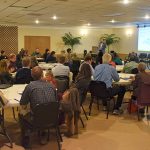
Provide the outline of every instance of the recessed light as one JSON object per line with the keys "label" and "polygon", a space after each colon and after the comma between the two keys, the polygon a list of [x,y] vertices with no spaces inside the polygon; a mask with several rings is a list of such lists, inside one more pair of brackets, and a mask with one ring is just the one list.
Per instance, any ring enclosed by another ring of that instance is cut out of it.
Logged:
{"label": "recessed light", "polygon": [[39,24],[39,20],[35,20],[35,23],[38,24]]}
{"label": "recessed light", "polygon": [[117,22],[113,19],[109,22],[113,23]]}
{"label": "recessed light", "polygon": [[129,2],[129,0],[123,0],[123,4],[128,4]]}
{"label": "recessed light", "polygon": [[90,22],[89,24],[88,22],[87,26],[91,26]]}
{"label": "recessed light", "polygon": [[58,19],[57,18],[57,16],[55,15],[51,18],[54,20]]}
{"label": "recessed light", "polygon": [[146,19],[150,19],[150,17],[147,13],[147,16],[146,14],[144,18]]}

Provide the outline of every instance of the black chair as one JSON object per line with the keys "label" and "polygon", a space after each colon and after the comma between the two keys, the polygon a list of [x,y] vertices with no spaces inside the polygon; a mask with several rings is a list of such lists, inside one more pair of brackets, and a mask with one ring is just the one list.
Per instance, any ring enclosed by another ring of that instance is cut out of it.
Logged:
{"label": "black chair", "polygon": [[2,98],[0,96],[0,125],[1,130],[0,131],[0,135],[5,136],[9,142],[11,144],[9,145],[11,146],[7,145],[8,146],[11,148],[13,148],[13,144],[12,141],[7,132],[4,124],[4,111],[2,107],[1,109],[1,107],[5,105],[4,104]]}
{"label": "black chair", "polygon": [[139,57],[140,62],[145,62],[147,58],[147,53],[141,53],[140,52]]}
{"label": "black chair", "polygon": [[[89,90],[91,94],[91,101],[89,107],[89,115],[91,115],[92,105],[95,97],[96,99],[97,97],[97,101],[98,111],[99,109],[99,103],[98,99],[105,99],[107,102],[107,113],[106,117],[108,120],[108,117],[110,109],[110,101],[111,99],[115,100],[113,98],[109,96],[109,93],[106,87],[106,84],[104,82],[100,81],[91,81],[89,88]],[[115,101],[114,102],[115,104]]]}
{"label": "black chair", "polygon": [[[39,131],[39,132],[44,130],[48,130],[48,135],[47,140],[49,140],[49,130],[53,128],[56,130],[56,136],[58,145],[58,149],[60,150],[61,149],[60,142],[61,141],[63,141],[61,135],[59,128],[59,123],[58,125],[59,119],[59,102],[55,101],[56,102],[51,102],[43,104],[37,104],[33,110],[33,120],[30,124],[29,128],[31,128],[31,130],[35,130]],[[39,134],[40,140],[41,142],[41,134]]]}
{"label": "black chair", "polygon": [[67,76],[55,76],[56,81],[57,85],[57,92],[60,93],[64,93],[68,88],[69,90],[69,77]]}

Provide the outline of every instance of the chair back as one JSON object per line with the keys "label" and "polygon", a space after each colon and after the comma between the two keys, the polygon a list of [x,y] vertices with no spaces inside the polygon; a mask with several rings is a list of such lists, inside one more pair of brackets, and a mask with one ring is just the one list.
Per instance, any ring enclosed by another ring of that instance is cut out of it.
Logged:
{"label": "chair back", "polygon": [[144,59],[147,58],[147,53],[140,53],[139,57],[140,59]]}
{"label": "chair back", "polygon": [[142,82],[139,88],[137,99],[137,101],[139,105],[144,105],[142,106],[146,105],[150,105],[150,82]]}
{"label": "chair back", "polygon": [[33,123],[34,127],[42,129],[44,128],[48,128],[52,126],[56,126],[58,125],[59,109],[59,102],[55,101],[55,102],[44,103],[42,104],[38,104],[34,107],[33,112]]}
{"label": "chair back", "polygon": [[138,72],[138,68],[135,68],[131,70],[131,74],[138,74],[139,70]]}
{"label": "chair back", "polygon": [[67,76],[55,76],[56,81],[57,85],[57,92],[60,93],[64,93],[68,88],[69,90],[69,77]]}
{"label": "chair back", "polygon": [[109,97],[109,93],[106,87],[106,84],[104,82],[100,81],[91,81],[90,84],[89,88],[91,95],[96,97],[103,98],[108,98]]}
{"label": "chair back", "polygon": [[150,52],[147,57],[149,60],[150,58]]}

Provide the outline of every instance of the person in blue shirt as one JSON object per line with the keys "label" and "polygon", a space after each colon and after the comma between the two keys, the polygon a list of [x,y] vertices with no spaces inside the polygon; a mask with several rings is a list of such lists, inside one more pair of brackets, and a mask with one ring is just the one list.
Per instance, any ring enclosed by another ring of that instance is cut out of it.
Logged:
{"label": "person in blue shirt", "polygon": [[[109,66],[109,62],[110,62],[112,58],[110,54],[106,53],[105,53],[102,58],[103,60],[103,64],[98,64],[100,65],[96,66],[93,77],[94,77],[94,80],[99,81],[101,81],[105,83],[107,88],[109,92],[109,95],[112,96],[118,95],[116,104],[114,108],[113,114],[114,114],[118,115],[120,112],[120,108],[124,97],[125,91],[126,91],[124,86],[112,86],[112,84],[113,80],[117,82],[118,80],[119,82],[119,76],[115,68],[110,65]],[[103,102],[104,108],[106,108],[107,103],[104,99]]]}

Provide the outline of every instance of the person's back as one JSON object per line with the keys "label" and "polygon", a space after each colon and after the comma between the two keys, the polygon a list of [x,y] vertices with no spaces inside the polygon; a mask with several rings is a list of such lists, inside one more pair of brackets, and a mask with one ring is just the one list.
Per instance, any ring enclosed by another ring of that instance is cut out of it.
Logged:
{"label": "person's back", "polygon": [[31,83],[29,82],[33,80],[33,79],[31,75],[31,68],[30,70],[31,62],[31,58],[27,57],[24,57],[22,60],[22,64],[23,68],[22,68],[17,71],[16,78],[15,79],[17,84],[26,84],[24,83],[28,84]]}
{"label": "person's back", "polygon": [[55,51],[53,51],[47,56],[46,61],[46,63],[50,62],[51,63],[56,63],[57,61],[55,55]]}
{"label": "person's back", "polygon": [[[41,80],[36,80],[38,81],[33,81],[29,84],[27,85],[26,90],[27,88],[30,93],[26,98],[28,99],[30,103],[31,109],[35,107],[37,103],[38,104],[47,103],[52,101],[56,101],[56,94],[54,88],[53,89],[52,85],[45,81]],[[26,94],[26,93],[27,92],[23,93],[22,97]],[[22,104],[22,101],[20,101],[20,104]]]}
{"label": "person's back", "polygon": [[101,64],[97,66],[96,66],[94,74],[94,80],[98,81],[102,81],[106,83],[107,88],[111,87],[112,86],[112,82],[113,80],[118,81],[119,81],[119,77],[117,73],[116,69],[108,64]]}
{"label": "person's back", "polygon": [[[55,90],[51,84],[43,80],[42,81],[43,73],[43,72],[41,68],[37,66],[38,67],[33,68],[32,71],[32,76],[35,81],[29,82],[31,83],[27,85],[23,93],[20,101],[20,105],[27,105],[29,102],[32,110],[36,105],[36,104],[47,103],[52,101],[56,101],[56,95]],[[37,72],[36,69],[39,69]]]}
{"label": "person's back", "polygon": [[15,78],[16,82],[14,83],[21,84],[26,84],[24,83],[28,84],[31,83],[29,82],[33,80],[33,79],[31,75],[31,69],[29,68],[22,68],[18,70],[16,76],[16,80]]}
{"label": "person's back", "polygon": [[[33,78],[35,81],[30,82],[25,88],[25,89],[22,94],[20,102],[20,108],[23,109],[23,111],[21,114],[21,110],[19,114],[19,118],[21,129],[21,135],[22,145],[26,148],[30,147],[29,146],[29,125],[31,126],[34,115],[32,115],[33,110],[37,105],[44,104],[54,101],[57,101],[55,89],[53,88],[51,84],[43,80],[43,69],[37,66],[33,68],[31,73]],[[31,109],[27,110],[28,107],[26,106],[30,106],[30,108]],[[26,110],[24,110],[25,109],[26,107]]]}
{"label": "person's back", "polygon": [[64,56],[60,56],[59,61],[59,62],[53,69],[52,67],[52,72],[54,76],[69,76],[70,71],[69,67],[64,65],[65,61],[65,57]]}
{"label": "person's back", "polygon": [[[112,86],[113,79],[115,81],[119,81],[119,76],[115,68],[109,65],[110,61],[112,60],[112,56],[110,54],[106,53],[105,53],[102,58],[103,60],[103,64],[98,65],[95,69],[94,76],[93,76],[95,81],[101,81],[105,83],[110,97],[112,97],[116,95],[118,95],[117,98],[116,104],[115,104],[113,113],[114,115],[118,115],[120,112],[120,108],[124,97],[125,91],[126,91],[124,86]],[[107,100],[106,99],[102,99],[103,105],[104,106],[104,110],[106,110],[107,102]]]}
{"label": "person's back", "polygon": [[123,72],[126,73],[132,73],[132,70],[138,67],[138,63],[134,62],[136,61],[132,61],[127,63],[126,63],[123,69]]}

